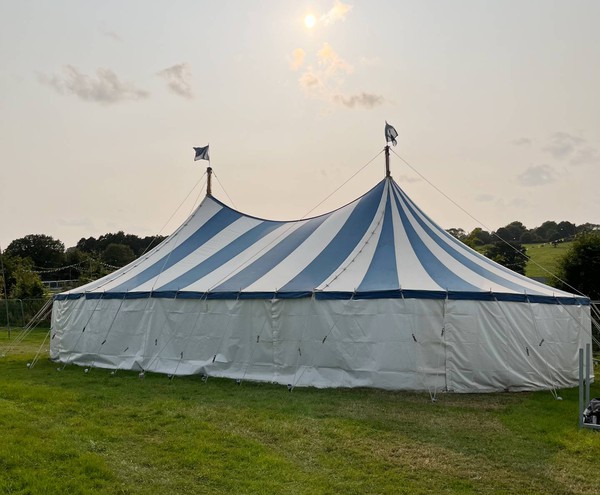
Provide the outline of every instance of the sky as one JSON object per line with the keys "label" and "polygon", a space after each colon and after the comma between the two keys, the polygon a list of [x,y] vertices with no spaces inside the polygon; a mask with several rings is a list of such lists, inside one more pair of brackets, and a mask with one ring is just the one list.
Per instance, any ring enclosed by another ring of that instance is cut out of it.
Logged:
{"label": "sky", "polygon": [[142,236],[173,233],[203,197],[207,161],[194,161],[193,147],[210,145],[214,196],[239,210],[262,218],[293,219],[328,211],[356,199],[384,177],[385,120],[399,132],[391,154],[391,175],[412,199],[442,227],[496,229],[518,219],[531,229],[547,220],[600,223],[600,2],[595,0],[493,0],[287,1],[283,0],[163,1],[0,0],[0,248],[27,234],[47,234],[71,247],[81,238],[119,231]]}

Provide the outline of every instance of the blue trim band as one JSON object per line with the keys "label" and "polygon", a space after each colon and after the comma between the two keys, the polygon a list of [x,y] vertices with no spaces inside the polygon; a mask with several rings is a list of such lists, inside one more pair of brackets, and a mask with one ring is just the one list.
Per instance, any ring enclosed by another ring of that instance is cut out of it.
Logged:
{"label": "blue trim band", "polygon": [[[590,306],[590,299],[585,297],[558,297],[537,295],[483,292],[404,290],[397,290],[350,292],[345,291],[331,292],[315,292],[314,297],[318,300],[382,299],[432,299],[441,300],[445,299],[454,300],[490,301],[550,304],[559,304],[568,306],[577,305]],[[114,292],[96,293],[58,294],[53,299],[58,301],[73,300],[84,298],[93,300],[100,299],[135,299],[152,298],[225,300],[272,299],[295,299],[312,297],[314,293],[310,291],[260,292],[236,292],[232,291],[220,292],[186,292],[170,291],[152,292],[146,291],[144,292]]]}

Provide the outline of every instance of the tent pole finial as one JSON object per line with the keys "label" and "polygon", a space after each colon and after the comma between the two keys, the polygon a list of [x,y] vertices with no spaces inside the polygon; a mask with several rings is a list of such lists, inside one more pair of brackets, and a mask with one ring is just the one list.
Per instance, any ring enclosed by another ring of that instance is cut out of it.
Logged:
{"label": "tent pole finial", "polygon": [[211,182],[212,176],[212,169],[209,165],[209,167],[207,167],[207,196],[212,196],[212,186]]}
{"label": "tent pole finial", "polygon": [[390,153],[389,152],[390,149],[389,145],[386,145],[385,148],[385,154],[386,174],[386,178],[391,176],[390,172],[389,157]]}

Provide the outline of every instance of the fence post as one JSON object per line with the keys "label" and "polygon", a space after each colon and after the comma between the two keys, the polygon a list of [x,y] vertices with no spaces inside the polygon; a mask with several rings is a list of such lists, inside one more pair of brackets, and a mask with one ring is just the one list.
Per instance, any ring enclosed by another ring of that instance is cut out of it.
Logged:
{"label": "fence post", "polygon": [[9,314],[9,302],[7,298],[5,297],[4,299],[6,315],[6,322],[8,335],[9,341],[11,337],[10,315]]}
{"label": "fence post", "polygon": [[25,327],[25,319],[24,315],[23,302],[21,299],[16,299],[20,302],[21,310],[22,319],[21,322],[22,323],[21,326],[22,328]]}
{"label": "fence post", "polygon": [[584,400],[584,364],[584,351],[581,347],[578,354],[579,372],[579,416],[578,420],[579,428],[583,428],[583,422]]}
{"label": "fence post", "polygon": [[3,257],[2,253],[2,249],[0,247],[0,267],[3,283],[3,291],[5,302],[7,321],[8,337],[10,341],[11,331],[9,317],[8,299],[8,295],[6,279],[6,273],[5,273]]}

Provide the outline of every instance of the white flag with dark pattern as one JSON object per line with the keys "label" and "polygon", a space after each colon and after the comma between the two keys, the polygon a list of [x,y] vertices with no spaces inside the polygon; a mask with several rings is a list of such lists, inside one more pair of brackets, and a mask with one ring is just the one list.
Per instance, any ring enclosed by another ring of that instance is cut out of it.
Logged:
{"label": "white flag with dark pattern", "polygon": [[201,160],[206,160],[210,161],[209,154],[209,147],[208,145],[204,147],[194,147],[195,154],[194,161]]}
{"label": "white flag with dark pattern", "polygon": [[398,134],[394,127],[387,123],[387,121],[386,120],[385,131],[386,142],[391,142],[395,147],[397,143],[397,142],[395,138],[399,135]]}

